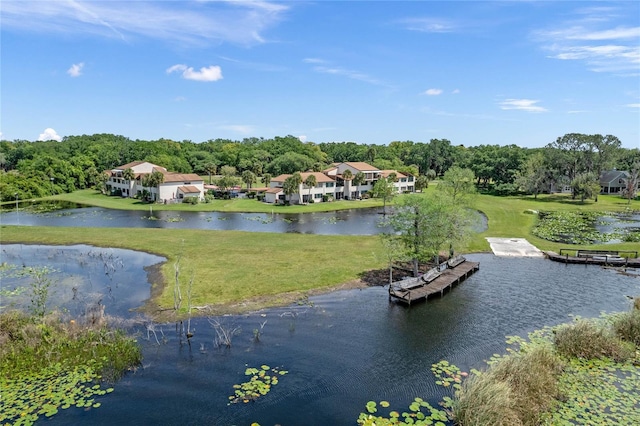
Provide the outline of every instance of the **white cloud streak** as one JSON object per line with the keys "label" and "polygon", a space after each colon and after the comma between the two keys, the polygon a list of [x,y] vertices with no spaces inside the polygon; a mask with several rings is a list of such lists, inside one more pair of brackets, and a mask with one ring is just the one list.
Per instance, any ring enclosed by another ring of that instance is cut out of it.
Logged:
{"label": "white cloud streak", "polygon": [[499,103],[502,110],[520,110],[530,112],[545,112],[548,110],[543,107],[536,105],[540,100],[520,99],[507,99]]}
{"label": "white cloud streak", "polygon": [[67,70],[67,74],[74,78],[82,75],[82,70],[84,67],[84,63],[80,62],[82,63],[75,64],[71,64],[73,65]]}
{"label": "white cloud streak", "polygon": [[224,130],[228,130],[245,135],[246,135],[250,134],[254,132],[254,126],[250,125],[244,125],[238,124],[236,125],[225,125],[219,126],[219,128]]}
{"label": "white cloud streak", "polygon": [[245,45],[265,43],[263,33],[284,19],[288,6],[260,1],[181,1],[177,2],[163,1],[128,1],[125,8],[123,3],[114,1],[62,0],[39,1],[36,8],[34,2],[21,0],[3,0],[0,15],[3,28],[25,32],[38,32],[72,34],[89,34],[126,40],[133,37],[140,37],[165,40],[175,43],[206,45],[228,42]]}
{"label": "white cloud streak", "polygon": [[177,72],[181,73],[183,79],[205,82],[209,82],[221,80],[223,78],[221,68],[218,66],[201,67],[199,71],[195,71],[193,67],[189,67],[183,64],[176,64],[166,70],[167,74]]}
{"label": "white cloud streak", "polygon": [[622,75],[635,76],[640,75],[640,44],[638,40],[640,36],[640,26],[619,25],[620,16],[616,16],[613,9],[608,8],[605,13],[599,9],[586,9],[577,11],[579,17],[575,20],[560,22],[557,29],[540,30],[533,33],[533,38],[542,43],[542,48],[551,53],[548,57],[560,60],[583,61],[592,72],[608,72]]}
{"label": "white cloud streak", "polygon": [[404,26],[407,30],[430,33],[448,33],[453,32],[458,29],[456,24],[448,20],[440,18],[432,18],[427,17],[423,18],[409,18],[397,21],[400,25]]}
{"label": "white cloud streak", "polygon": [[424,92],[425,95],[432,96],[437,96],[443,93],[443,89],[431,88]]}
{"label": "white cloud streak", "polygon": [[45,141],[54,140],[60,142],[62,139],[53,128],[46,128],[43,133],[39,134],[38,141]]}

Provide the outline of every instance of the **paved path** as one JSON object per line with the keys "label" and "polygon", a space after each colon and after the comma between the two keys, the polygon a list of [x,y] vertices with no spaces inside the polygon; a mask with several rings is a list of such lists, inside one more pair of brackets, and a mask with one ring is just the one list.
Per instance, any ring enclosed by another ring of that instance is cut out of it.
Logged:
{"label": "paved path", "polygon": [[493,253],[497,256],[526,257],[544,257],[543,253],[525,239],[521,238],[487,238]]}

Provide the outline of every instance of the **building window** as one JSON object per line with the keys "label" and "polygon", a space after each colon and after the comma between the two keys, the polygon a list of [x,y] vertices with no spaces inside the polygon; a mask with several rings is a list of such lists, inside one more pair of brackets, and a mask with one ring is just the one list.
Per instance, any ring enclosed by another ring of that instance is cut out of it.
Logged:
{"label": "building window", "polygon": [[314,198],[316,199],[320,199],[322,198],[322,194],[320,193],[316,193],[315,195],[314,193]]}
{"label": "building window", "polygon": [[326,187],[329,188],[335,187],[334,186],[334,182],[328,182],[327,184],[326,182]]}

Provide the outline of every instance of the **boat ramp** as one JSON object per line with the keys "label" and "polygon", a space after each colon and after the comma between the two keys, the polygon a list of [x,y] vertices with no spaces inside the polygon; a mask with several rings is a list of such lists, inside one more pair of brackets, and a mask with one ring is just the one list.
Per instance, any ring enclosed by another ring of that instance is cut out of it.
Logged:
{"label": "boat ramp", "polygon": [[408,305],[420,301],[425,301],[436,295],[442,296],[453,287],[460,283],[479,270],[479,263],[467,261],[463,256],[457,256],[433,268],[426,273],[418,277],[407,278],[400,281],[394,282],[389,286],[389,298]]}

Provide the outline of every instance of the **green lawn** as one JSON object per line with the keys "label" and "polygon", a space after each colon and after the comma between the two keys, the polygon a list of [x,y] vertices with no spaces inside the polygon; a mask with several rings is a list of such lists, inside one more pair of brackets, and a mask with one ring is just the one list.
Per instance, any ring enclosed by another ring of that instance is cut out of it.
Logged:
{"label": "green lawn", "polygon": [[334,211],[350,209],[382,206],[383,202],[378,199],[343,201],[345,200],[322,203],[316,203],[304,205],[295,205],[287,206],[264,203],[253,199],[239,198],[227,200],[216,199],[209,203],[201,203],[197,205],[181,204],[152,204],[144,203],[136,199],[102,195],[97,190],[87,189],[65,194],[60,194],[45,198],[72,202],[106,208],[125,210],[142,210],[149,211],[150,207],[154,210],[207,212],[211,211],[230,212],[265,213],[304,213]]}
{"label": "green lawn", "polygon": [[[327,289],[358,278],[360,273],[387,266],[380,239],[375,236],[331,236],[299,234],[253,233],[229,231],[126,228],[118,229],[2,226],[0,233],[0,243],[87,244],[105,247],[127,248],[159,254],[169,259],[162,267],[162,277],[155,284],[153,305],[165,308],[173,306],[173,265],[181,257],[183,290],[190,277],[194,276],[193,305],[214,305],[219,307],[218,312],[242,311],[291,301],[291,294],[299,296],[308,290]],[[563,195],[531,197],[502,197],[479,195],[474,205],[488,217],[488,230],[480,234],[474,234],[462,251],[467,252],[485,252],[490,250],[485,237],[504,237],[525,238],[540,249],[557,251],[568,246],[539,239],[530,233],[537,216],[529,210],[567,210],[622,211],[628,208],[640,211],[640,201],[633,201],[629,207],[624,199],[613,196],[600,196],[597,203],[591,200],[581,203]],[[303,206],[275,207],[252,200],[221,200],[210,205],[204,204],[192,208],[228,211],[263,211],[290,212],[313,211],[317,207],[359,207],[382,205],[379,201],[346,201]],[[150,209],[148,204],[140,204],[135,200],[104,196],[88,190],[57,196],[55,198],[112,208]],[[637,250],[638,243],[620,243],[588,247],[616,250]],[[170,206],[154,205],[154,209],[166,208],[176,210],[193,207],[184,205]]]}
{"label": "green lawn", "polygon": [[[359,273],[385,266],[380,239],[374,236],[330,236],[316,235],[165,229],[121,228],[77,228],[47,227],[29,227],[3,226],[0,230],[1,243],[78,244],[90,244],[95,246],[125,248],[150,252],[166,257],[168,261],[162,267],[163,279],[154,283],[154,294],[161,293],[152,304],[165,308],[173,306],[174,264],[180,258],[182,290],[186,295],[186,285],[193,274],[193,305],[226,305],[252,301],[268,305],[292,300],[286,293],[293,292],[300,298],[306,290],[324,289],[357,279]],[[244,310],[242,306],[219,306],[221,312]],[[248,303],[245,310],[255,305]]]}

